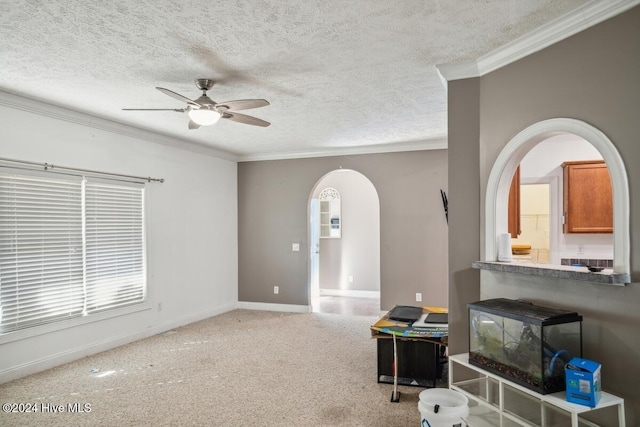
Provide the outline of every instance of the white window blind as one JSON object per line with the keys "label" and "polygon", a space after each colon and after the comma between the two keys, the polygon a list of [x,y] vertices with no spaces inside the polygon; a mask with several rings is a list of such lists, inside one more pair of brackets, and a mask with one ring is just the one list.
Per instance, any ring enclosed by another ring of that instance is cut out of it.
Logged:
{"label": "white window blind", "polygon": [[0,334],[30,327],[143,301],[146,292],[144,253],[144,187],[121,184],[107,184],[70,177],[58,178],[4,173],[0,174]]}
{"label": "white window blind", "polygon": [[86,221],[85,229],[86,259],[86,284],[87,294],[86,309],[88,313],[143,301],[145,289],[143,215],[143,188],[130,187],[97,183],[87,181],[85,189],[85,199]]}
{"label": "white window blind", "polygon": [[82,208],[80,180],[72,181],[16,176],[0,176],[0,297],[1,333],[83,314]]}

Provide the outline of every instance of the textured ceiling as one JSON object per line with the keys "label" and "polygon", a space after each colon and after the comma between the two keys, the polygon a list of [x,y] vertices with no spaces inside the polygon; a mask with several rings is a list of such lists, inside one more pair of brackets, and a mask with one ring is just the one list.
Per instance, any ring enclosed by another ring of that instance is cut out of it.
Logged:
{"label": "textured ceiling", "polygon": [[[37,99],[229,152],[243,158],[364,149],[373,146],[380,149],[399,144],[434,141],[442,142],[447,132],[446,92],[434,65],[471,61],[588,2],[584,0],[269,0],[203,1],[135,0],[100,0],[70,1],[0,0],[0,90]],[[216,102],[249,98],[269,99],[271,106],[242,112],[273,123],[265,129],[223,120],[216,125],[188,131],[188,117],[182,113],[121,111],[122,108],[182,108],[186,105],[154,89],[158,85],[195,99],[200,95],[192,80],[205,77],[219,81],[209,94]]]}

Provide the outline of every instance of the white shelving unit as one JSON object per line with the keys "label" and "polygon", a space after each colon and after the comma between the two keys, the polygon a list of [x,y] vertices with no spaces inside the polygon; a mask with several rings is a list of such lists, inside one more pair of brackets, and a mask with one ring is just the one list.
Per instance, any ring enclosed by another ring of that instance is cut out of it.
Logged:
{"label": "white shelving unit", "polygon": [[333,188],[328,187],[322,190],[319,196],[320,202],[320,238],[341,238],[341,201],[339,192]]}
{"label": "white shelving unit", "polygon": [[546,427],[567,426],[569,420],[571,427],[601,427],[583,418],[581,414],[609,407],[617,407],[618,427],[626,427],[624,411],[624,399],[602,391],[598,405],[594,408],[567,402],[564,391],[552,394],[542,395],[468,363],[470,356],[467,353],[449,356],[449,388],[460,392],[470,399],[470,412],[467,421],[469,427]]}

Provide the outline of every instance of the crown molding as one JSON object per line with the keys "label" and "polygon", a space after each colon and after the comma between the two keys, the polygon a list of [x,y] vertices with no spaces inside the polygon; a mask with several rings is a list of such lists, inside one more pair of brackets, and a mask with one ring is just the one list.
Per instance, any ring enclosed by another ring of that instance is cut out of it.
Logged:
{"label": "crown molding", "polygon": [[398,152],[417,151],[447,149],[448,145],[448,141],[446,137],[438,137],[433,139],[392,144],[386,144],[370,146],[329,149],[324,149],[313,151],[289,152],[241,155],[236,158],[238,162],[278,160],[339,156],[369,154],[376,154]]}
{"label": "crown molding", "polygon": [[447,64],[435,65],[440,78],[446,88],[447,87],[446,83],[449,81],[458,80],[469,78],[480,77],[477,61],[469,61],[469,62],[454,64]]}
{"label": "crown molding", "polygon": [[587,29],[599,23],[618,15],[640,4],[640,0],[594,0],[575,10],[556,19],[517,39],[473,61],[456,64],[444,64],[435,66],[441,76],[447,81],[469,78],[480,77],[494,71]]}
{"label": "crown molding", "polygon": [[104,118],[77,111],[58,105],[6,92],[0,90],[0,105],[34,114],[84,126],[150,142],[220,158],[226,160],[237,161],[237,156],[231,153],[189,141],[136,127]]}

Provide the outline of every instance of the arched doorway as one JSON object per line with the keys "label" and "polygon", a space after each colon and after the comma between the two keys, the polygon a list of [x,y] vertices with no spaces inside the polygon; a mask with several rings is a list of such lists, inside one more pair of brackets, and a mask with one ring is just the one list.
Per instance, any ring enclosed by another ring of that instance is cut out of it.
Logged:
{"label": "arched doorway", "polygon": [[[379,313],[380,275],[380,220],[378,195],[371,181],[362,174],[354,170],[341,169],[330,172],[320,178],[310,193],[309,202],[309,235],[310,239],[309,270],[309,291],[311,308],[315,312],[322,311],[321,302],[331,300],[333,304],[338,303],[342,314],[369,314],[375,304],[375,314]],[[330,200],[320,200],[321,195],[330,195]],[[359,307],[352,306],[358,302]]]}
{"label": "arched doorway", "polygon": [[589,142],[599,151],[608,166],[613,189],[614,255],[614,272],[630,274],[629,198],[628,181],[623,161],[612,142],[601,131],[586,123],[576,119],[558,118],[542,121],[530,126],[519,133],[506,145],[496,160],[490,174],[487,186],[485,204],[485,225],[484,229],[485,245],[483,258],[489,261],[496,260],[498,251],[498,235],[507,231],[507,216],[505,207],[507,203],[510,181],[518,165],[529,151],[541,141],[563,133],[573,134]]}

